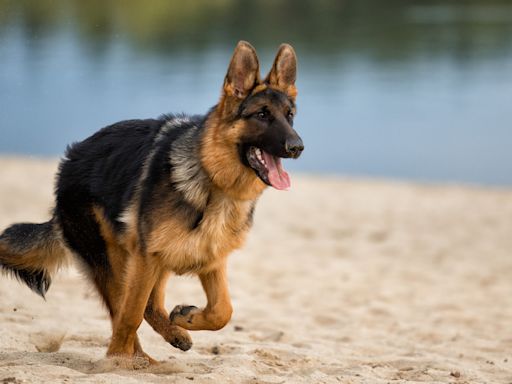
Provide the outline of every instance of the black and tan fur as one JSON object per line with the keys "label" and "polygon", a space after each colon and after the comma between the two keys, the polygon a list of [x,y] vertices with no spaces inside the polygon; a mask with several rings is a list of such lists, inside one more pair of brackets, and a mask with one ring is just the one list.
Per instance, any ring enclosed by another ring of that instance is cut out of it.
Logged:
{"label": "black and tan fur", "polygon": [[[280,48],[270,73],[264,80],[260,80],[258,59],[253,46],[241,41],[236,48],[228,69],[220,102],[204,116],[167,115],[155,120],[129,120],[106,127],[87,139],[69,147],[60,167],[56,187],[56,206],[51,221],[40,224],[14,224],[0,236],[0,266],[43,296],[51,284],[51,276],[65,261],[68,254],[76,257],[100,294],[111,316],[113,331],[107,355],[133,356],[140,355],[149,358],[142,350],[136,332],[143,318],[173,346],[187,351],[192,343],[187,330],[219,330],[230,320],[232,309],[227,286],[226,258],[229,253],[243,244],[251,223],[256,202],[268,182],[248,161],[248,148],[260,147],[277,157],[298,157],[304,146],[292,127],[296,92],[295,85],[296,59],[292,48],[284,43]],[[169,314],[164,307],[164,293],[167,280],[171,274],[197,274],[207,296],[207,307],[178,306]]]}

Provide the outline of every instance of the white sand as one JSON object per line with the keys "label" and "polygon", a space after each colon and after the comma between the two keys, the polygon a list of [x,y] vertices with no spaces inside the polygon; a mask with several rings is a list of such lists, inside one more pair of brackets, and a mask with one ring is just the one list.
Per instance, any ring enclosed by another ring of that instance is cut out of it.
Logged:
{"label": "white sand", "polygon": [[[190,383],[301,383],[512,383],[512,190],[445,186],[427,186],[405,183],[294,176],[292,192],[267,191],[258,206],[254,227],[246,247],[230,257],[230,285],[235,312],[231,323],[219,332],[193,332],[194,346],[190,352],[182,352],[171,347],[145,323],[140,330],[142,345],[149,354],[162,362],[160,366],[132,371],[116,368],[115,362],[104,358],[110,332],[109,320],[93,291],[73,268],[55,278],[46,302],[15,281],[0,277],[0,383]],[[15,221],[43,221],[49,218],[56,161],[0,158],[0,229]],[[204,305],[204,297],[197,279],[181,277],[169,280],[167,303],[169,309],[180,303]]]}

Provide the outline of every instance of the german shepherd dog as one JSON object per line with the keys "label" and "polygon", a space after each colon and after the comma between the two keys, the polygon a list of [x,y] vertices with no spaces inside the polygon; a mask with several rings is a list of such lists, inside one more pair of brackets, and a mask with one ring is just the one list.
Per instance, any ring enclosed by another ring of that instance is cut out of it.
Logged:
{"label": "german shepherd dog", "polygon": [[[241,41],[236,47],[225,78],[220,102],[204,116],[166,115],[158,119],[123,121],[104,128],[85,140],[70,146],[60,164],[56,186],[56,203],[52,219],[42,224],[22,223],[9,226],[0,237],[0,266],[44,298],[53,275],[71,254],[82,265],[87,277],[93,282],[110,313],[112,324],[112,336],[106,356],[141,357],[155,363],[142,349],[136,331],[144,318],[169,344],[185,351],[193,345],[188,330],[220,330],[231,319],[232,310],[226,276],[226,260],[229,253],[242,245],[251,226],[256,201],[267,185],[282,190],[290,188],[290,178],[281,163],[281,158],[298,158],[304,147],[301,139],[292,127],[296,106],[296,55],[291,45],[281,45],[268,75],[261,81],[256,51],[249,43]],[[165,283],[171,274],[197,274],[207,297],[207,306],[202,309],[192,306],[177,305],[169,315],[164,307]]]}

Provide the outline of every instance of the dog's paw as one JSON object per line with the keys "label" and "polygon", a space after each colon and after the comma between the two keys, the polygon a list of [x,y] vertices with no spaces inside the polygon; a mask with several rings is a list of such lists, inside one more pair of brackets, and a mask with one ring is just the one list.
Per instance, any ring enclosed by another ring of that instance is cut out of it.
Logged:
{"label": "dog's paw", "polygon": [[193,344],[192,340],[190,336],[186,330],[182,330],[181,332],[175,334],[171,340],[170,339],[170,344],[174,347],[179,349],[183,351],[187,351],[191,348]]}
{"label": "dog's paw", "polygon": [[199,313],[201,311],[197,307],[193,306],[181,305],[177,305],[172,311],[169,316],[169,318],[172,324],[179,325],[185,323],[191,323],[193,318],[195,314]]}

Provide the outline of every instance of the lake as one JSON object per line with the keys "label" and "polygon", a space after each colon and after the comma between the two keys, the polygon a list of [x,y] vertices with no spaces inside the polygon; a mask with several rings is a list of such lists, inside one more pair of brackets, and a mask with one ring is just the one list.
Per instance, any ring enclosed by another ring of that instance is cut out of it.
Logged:
{"label": "lake", "polygon": [[167,112],[203,113],[218,101],[222,83],[232,51],[238,40],[249,40],[260,54],[262,71],[266,72],[280,43],[289,42],[295,47],[299,61],[296,129],[302,134],[306,149],[300,160],[285,164],[293,171],[440,182],[458,182],[512,186],[512,3],[505,1],[380,1],[376,0],[332,1],[205,1],[183,2],[156,0],[149,2],[44,0],[40,1],[0,0],[0,153],[42,156],[60,156],[70,142],[81,140],[105,125],[124,119],[156,117]]}

